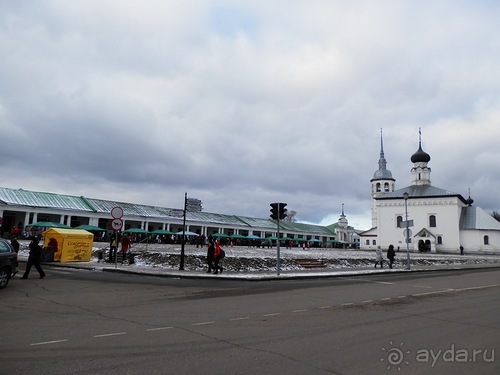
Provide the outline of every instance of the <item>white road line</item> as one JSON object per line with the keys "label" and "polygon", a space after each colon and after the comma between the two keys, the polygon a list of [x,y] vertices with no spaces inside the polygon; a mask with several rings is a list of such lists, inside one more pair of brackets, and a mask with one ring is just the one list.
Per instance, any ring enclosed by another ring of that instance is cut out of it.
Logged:
{"label": "white road line", "polygon": [[448,289],[446,290],[436,291],[424,293],[412,294],[412,296],[416,297],[420,296],[424,296],[437,294],[441,294],[449,292],[454,291],[453,289]]}
{"label": "white road line", "polygon": [[56,340],[43,342],[35,343],[30,344],[30,346],[44,345],[53,344],[57,343],[64,342],[68,341],[68,339],[63,339],[59,340]]}
{"label": "white road line", "polygon": [[127,333],[125,332],[115,332],[117,333],[113,333],[97,335],[93,336],[95,338],[108,337],[113,336],[124,335]]}
{"label": "white road line", "polygon": [[266,317],[275,316],[282,314],[280,313],[270,313],[269,314],[265,314],[262,316]]}
{"label": "white road line", "polygon": [[320,309],[327,309],[333,307],[330,305],[326,306],[322,306],[318,308]]}
{"label": "white road line", "polygon": [[232,318],[228,320],[233,321],[245,320],[251,318],[248,316],[244,317],[242,317]]}
{"label": "white road line", "polygon": [[216,322],[214,321],[205,321],[207,322],[203,322],[193,323],[192,326],[196,326],[207,325],[213,324]]}
{"label": "white road line", "polygon": [[412,287],[419,288],[424,288],[431,289],[434,288],[430,286],[418,285],[411,285]]}
{"label": "white road line", "polygon": [[499,284],[495,284],[491,285],[482,286],[474,287],[470,287],[466,288],[454,289],[452,290],[459,291],[478,290],[483,289],[490,288],[494,288],[500,286]]}
{"label": "white road line", "polygon": [[346,303],[342,304],[342,306],[351,306],[355,304],[353,303]]}
{"label": "white road line", "polygon": [[384,301],[391,300],[391,298],[389,297],[385,298],[380,299],[380,301]]}
{"label": "white road line", "polygon": [[399,296],[396,298],[400,299],[407,298],[407,296],[405,295],[401,295],[403,296]]}
{"label": "white road line", "polygon": [[165,330],[174,328],[171,326],[167,326],[169,327],[162,327],[154,328],[146,329],[146,331],[154,331]]}
{"label": "white road line", "polygon": [[375,300],[364,300],[366,301],[362,301],[362,303],[370,303],[374,301]]}
{"label": "white road line", "polygon": [[292,313],[296,313],[305,312],[309,310],[307,309],[300,309],[298,310],[293,310]]}

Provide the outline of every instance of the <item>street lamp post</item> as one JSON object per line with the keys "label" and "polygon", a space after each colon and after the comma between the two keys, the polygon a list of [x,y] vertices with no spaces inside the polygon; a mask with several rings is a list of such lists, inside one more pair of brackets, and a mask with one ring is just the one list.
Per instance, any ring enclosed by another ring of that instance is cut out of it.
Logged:
{"label": "street lamp post", "polygon": [[410,264],[409,245],[410,240],[409,225],[408,214],[407,203],[409,195],[406,191],[403,195],[405,203],[405,210],[406,234],[406,239],[407,259],[407,265],[406,269],[410,270]]}

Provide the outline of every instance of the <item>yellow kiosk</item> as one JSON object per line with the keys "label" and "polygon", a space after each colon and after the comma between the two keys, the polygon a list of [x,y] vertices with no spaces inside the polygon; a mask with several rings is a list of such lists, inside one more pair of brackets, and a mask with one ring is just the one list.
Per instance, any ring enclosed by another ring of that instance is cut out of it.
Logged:
{"label": "yellow kiosk", "polygon": [[85,230],[54,228],[50,228],[43,232],[44,240],[44,251],[50,251],[53,255],[53,260],[63,262],[88,262],[91,258],[93,242],[93,234]]}

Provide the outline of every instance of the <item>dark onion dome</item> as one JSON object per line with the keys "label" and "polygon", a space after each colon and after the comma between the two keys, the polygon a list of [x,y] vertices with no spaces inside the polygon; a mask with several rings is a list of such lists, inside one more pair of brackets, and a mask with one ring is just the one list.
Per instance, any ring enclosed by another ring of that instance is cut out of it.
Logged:
{"label": "dark onion dome", "polygon": [[422,150],[421,143],[419,143],[419,148],[411,157],[411,162],[416,163],[421,162],[425,162],[425,163],[429,162],[431,158],[429,154],[428,154]]}
{"label": "dark onion dome", "polygon": [[472,206],[472,205],[474,201],[470,196],[470,194],[467,200],[466,198],[466,202],[468,206]]}

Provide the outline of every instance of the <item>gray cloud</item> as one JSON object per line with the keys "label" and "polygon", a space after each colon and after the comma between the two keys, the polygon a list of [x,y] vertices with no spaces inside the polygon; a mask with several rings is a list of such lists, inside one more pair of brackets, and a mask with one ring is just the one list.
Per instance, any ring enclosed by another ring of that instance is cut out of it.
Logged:
{"label": "gray cloud", "polygon": [[489,1],[465,2],[440,1],[429,6],[418,1],[387,1],[383,8],[376,1],[310,1],[222,3],[208,0],[191,2],[105,0],[97,2],[5,2],[0,5],[0,125],[2,136],[0,185],[180,208],[184,192],[202,200],[206,211],[267,217],[270,201],[286,201],[302,221],[327,224],[337,221],[343,202],[351,225],[361,228],[370,227],[370,179],[378,166],[380,128],[384,129],[385,155],[398,187],[410,184],[410,156],[418,147],[418,127],[423,127],[423,148],[431,155],[432,181],[437,186],[467,195],[469,187],[476,203],[489,211],[500,210],[497,138],[500,134],[498,110],[500,78],[497,67],[500,41],[496,29],[500,6]]}

